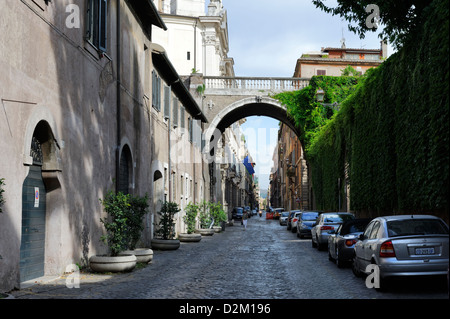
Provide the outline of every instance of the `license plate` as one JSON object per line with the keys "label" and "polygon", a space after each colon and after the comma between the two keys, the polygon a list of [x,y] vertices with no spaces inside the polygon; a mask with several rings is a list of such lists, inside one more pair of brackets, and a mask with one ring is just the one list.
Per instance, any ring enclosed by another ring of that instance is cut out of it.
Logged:
{"label": "license plate", "polygon": [[435,252],[434,248],[416,248],[415,250],[415,254],[418,255],[431,255],[435,253]]}

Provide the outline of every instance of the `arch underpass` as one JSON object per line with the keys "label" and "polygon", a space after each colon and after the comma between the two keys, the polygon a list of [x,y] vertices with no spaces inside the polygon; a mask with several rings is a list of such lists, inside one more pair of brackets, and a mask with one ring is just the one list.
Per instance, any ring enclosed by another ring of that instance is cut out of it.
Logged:
{"label": "arch underpass", "polygon": [[295,125],[294,121],[290,118],[288,116],[286,112],[286,107],[274,98],[257,96],[258,97],[250,97],[242,99],[222,108],[209,123],[209,127],[206,131],[205,136],[205,141],[212,141],[214,133],[217,132],[216,129],[222,133],[224,132],[226,128],[230,126],[238,120],[251,116],[267,116],[278,120],[284,123],[299,137],[301,132]]}

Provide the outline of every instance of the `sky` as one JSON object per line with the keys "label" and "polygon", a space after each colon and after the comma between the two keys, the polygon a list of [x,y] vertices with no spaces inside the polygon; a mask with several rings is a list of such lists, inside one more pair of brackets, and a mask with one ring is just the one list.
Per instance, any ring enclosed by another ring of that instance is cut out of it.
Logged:
{"label": "sky", "polygon": [[[333,16],[322,11],[314,6],[311,0],[223,0],[223,6],[227,10],[229,45],[228,57],[233,58],[235,75],[253,77],[292,77],[294,72],[297,59],[304,53],[312,51],[320,51],[322,47],[340,47],[343,36],[347,48],[357,48],[376,49],[380,48],[380,40],[377,36],[379,32],[368,33],[363,40],[359,36],[348,30],[348,23],[337,16]],[[243,131],[250,134],[247,138],[249,151],[256,163],[255,173],[259,177],[260,189],[267,189],[272,161],[273,150],[276,144],[276,133],[278,129],[278,121],[267,117],[249,117],[242,127]],[[327,0],[326,5],[334,6],[336,0]],[[388,43],[388,55],[392,53],[392,48]],[[256,133],[256,139],[252,134]]]}

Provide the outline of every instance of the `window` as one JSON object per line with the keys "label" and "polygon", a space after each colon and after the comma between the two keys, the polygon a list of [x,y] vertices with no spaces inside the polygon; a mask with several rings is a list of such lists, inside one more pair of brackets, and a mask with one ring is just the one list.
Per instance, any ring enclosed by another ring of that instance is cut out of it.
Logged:
{"label": "window", "polygon": [[106,53],[107,39],[107,8],[108,0],[87,0],[87,22],[86,39],[99,50]]}
{"label": "window", "polygon": [[317,75],[326,75],[326,70],[317,70],[316,73],[317,71]]}
{"label": "window", "polygon": [[373,225],[373,227],[370,234],[369,239],[375,239],[377,238],[377,234],[380,226],[380,224],[381,223],[377,222]]}
{"label": "window", "polygon": [[188,119],[188,126],[189,138],[189,142],[192,142],[193,140],[193,120],[190,116]]}
{"label": "window", "polygon": [[170,101],[171,91],[170,87],[166,86],[164,86],[164,118],[165,120],[169,119],[170,115]]}
{"label": "window", "polygon": [[185,109],[182,105],[180,112],[180,126],[183,130],[185,127]]}
{"label": "window", "polygon": [[173,120],[172,118],[173,123],[173,127],[176,128],[178,127],[178,109],[179,107],[178,100],[179,99],[175,98],[173,100]]}
{"label": "window", "polygon": [[191,55],[190,51],[187,51],[187,60],[190,60],[191,59]]}
{"label": "window", "polygon": [[365,230],[363,235],[365,239],[367,239],[371,233],[373,226],[375,222],[371,222],[367,227]]}
{"label": "window", "polygon": [[153,69],[152,74],[152,106],[158,111],[162,110],[161,109],[161,79],[155,71]]}

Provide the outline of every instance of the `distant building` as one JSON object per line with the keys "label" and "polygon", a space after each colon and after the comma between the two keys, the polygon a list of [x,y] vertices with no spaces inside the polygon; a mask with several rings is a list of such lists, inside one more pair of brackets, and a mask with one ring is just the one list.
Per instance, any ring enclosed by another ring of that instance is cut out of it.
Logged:
{"label": "distant building", "polygon": [[330,47],[322,48],[320,52],[313,52],[305,53],[298,59],[293,76],[296,77],[310,78],[316,75],[341,76],[343,70],[348,66],[352,67],[362,74],[364,74],[368,69],[379,66],[387,57],[387,44],[383,40],[381,43],[380,49],[368,49],[346,48],[344,40],[342,44],[341,48],[334,48]]}

